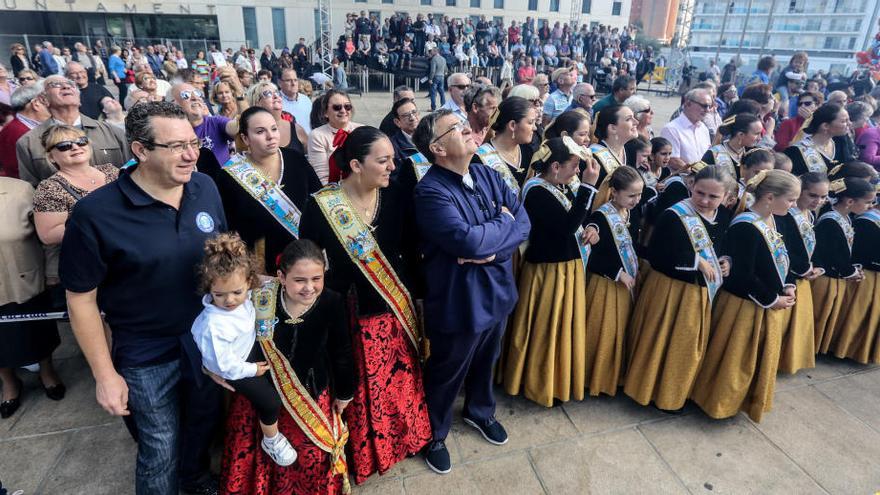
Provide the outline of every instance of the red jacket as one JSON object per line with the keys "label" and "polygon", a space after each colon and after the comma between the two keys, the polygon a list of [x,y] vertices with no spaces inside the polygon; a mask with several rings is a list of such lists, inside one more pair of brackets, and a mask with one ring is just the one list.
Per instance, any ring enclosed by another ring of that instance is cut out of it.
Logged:
{"label": "red jacket", "polygon": [[27,133],[30,129],[18,119],[16,117],[0,130],[0,176],[4,176],[18,178],[19,174],[16,150],[16,143],[20,137]]}
{"label": "red jacket", "polygon": [[804,120],[800,115],[786,120],[781,123],[775,131],[774,138],[777,143],[773,150],[781,152],[794,143],[791,142],[797,134],[804,122]]}

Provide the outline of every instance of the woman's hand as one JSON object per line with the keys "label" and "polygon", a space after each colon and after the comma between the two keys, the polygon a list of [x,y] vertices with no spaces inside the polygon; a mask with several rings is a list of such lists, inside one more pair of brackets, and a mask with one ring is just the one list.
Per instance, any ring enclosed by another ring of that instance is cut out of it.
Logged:
{"label": "woman's hand", "polygon": [[788,285],[790,286],[785,286],[783,289],[783,294],[786,294],[785,295],[796,299],[796,287],[794,286]]}
{"label": "woman's hand", "polygon": [[619,277],[619,281],[629,290],[633,290],[636,282],[635,279],[625,272],[621,272]]}
{"label": "woman's hand", "polygon": [[698,258],[698,267],[699,271],[703,274],[707,282],[712,283],[717,282],[717,274],[712,265],[706,260],[702,258]]}
{"label": "woman's hand", "polygon": [[235,389],[223,378],[219,376],[208,370],[202,366],[202,372],[206,375],[210,377],[212,381],[213,381],[220,386],[230,391],[235,392]]}
{"label": "woman's hand", "polygon": [[792,296],[783,295],[778,297],[777,301],[771,307],[771,309],[777,309],[775,310],[783,309],[787,309],[792,307],[795,302],[795,298]]}
{"label": "woman's hand", "polygon": [[347,400],[343,400],[335,399],[332,406],[334,411],[341,416],[346,407],[351,403],[351,399]]}
{"label": "woman's hand", "polygon": [[812,267],[804,276],[805,279],[811,281],[816,279],[821,276],[825,273],[825,269],[818,267]]}
{"label": "woman's hand", "polygon": [[582,240],[587,244],[594,245],[598,243],[600,239],[598,230],[594,226],[590,226],[585,228],[582,235]]}
{"label": "woman's hand", "polygon": [[600,166],[598,162],[595,158],[591,157],[587,160],[584,161],[586,165],[581,174],[581,182],[595,186],[599,176],[600,170]]}
{"label": "woman's hand", "polygon": [[267,372],[269,371],[271,367],[270,366],[266,361],[262,361],[262,362],[253,363],[257,365],[257,372],[256,372],[255,376],[262,376]]}

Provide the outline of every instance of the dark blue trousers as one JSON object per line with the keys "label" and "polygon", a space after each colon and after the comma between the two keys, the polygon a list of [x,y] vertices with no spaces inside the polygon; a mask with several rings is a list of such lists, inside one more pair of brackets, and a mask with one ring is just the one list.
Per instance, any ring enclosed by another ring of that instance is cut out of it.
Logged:
{"label": "dark blue trousers", "polygon": [[465,388],[464,414],[475,419],[484,420],[494,416],[496,403],[493,392],[493,372],[495,361],[499,358],[501,340],[506,324],[506,319],[496,325],[479,333],[433,333],[430,337],[430,355],[426,363],[424,379],[426,400],[434,440],[446,439],[451,425],[453,404],[462,386]]}

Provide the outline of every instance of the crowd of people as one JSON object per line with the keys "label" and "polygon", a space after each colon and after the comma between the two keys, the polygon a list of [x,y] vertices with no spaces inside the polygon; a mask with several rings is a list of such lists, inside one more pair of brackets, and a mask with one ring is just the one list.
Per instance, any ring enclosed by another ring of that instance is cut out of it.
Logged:
{"label": "crowd of people", "polygon": [[[817,353],[880,364],[880,211],[877,206],[878,112],[872,89],[807,79],[807,59],[793,60],[774,82],[765,68],[742,88],[705,79],[686,92],[674,118],[655,134],[651,100],[638,93],[638,77],[620,72],[601,99],[577,64],[544,62],[532,78],[496,85],[485,76],[433,64],[432,113],[421,114],[412,88],[395,87],[389,112],[378,127],[360,124],[347,92],[330,81],[307,90],[294,61],[262,69],[252,51],[196,57],[206,64],[153,67],[154,46],[130,70],[118,47],[110,47],[106,66],[120,90],[116,97],[102,85],[97,51],[66,62],[62,74],[47,72],[50,44],[44,44],[36,70],[22,57],[14,79],[0,67],[0,84],[15,114],[0,128],[0,260],[0,318],[66,308],[74,334],[96,381],[96,400],[108,413],[123,417],[137,443],[136,493],[341,493],[419,452],[437,474],[453,469],[446,441],[463,390],[462,420],[492,445],[505,445],[509,436],[495,415],[495,387],[548,407],[589,396],[625,394],[640,404],[678,415],[689,399],[713,419],[745,413],[756,422],[771,408],[777,375],[815,367]],[[6,322],[0,336],[1,417],[15,415],[23,395],[17,368],[37,364],[46,396],[61,401],[66,390],[51,361],[60,338],[54,321]],[[567,40],[565,27],[530,27],[452,21],[440,35],[491,46],[500,37],[526,44]],[[388,35],[413,32],[414,53],[431,53],[430,22],[400,23],[393,17]],[[210,474],[212,439],[225,421],[220,480]],[[348,19],[360,46],[372,43],[374,23]],[[625,32],[597,36],[626,48]],[[603,53],[579,38],[585,57]],[[233,395],[224,419],[223,388]],[[130,84],[117,71],[135,72]]]}

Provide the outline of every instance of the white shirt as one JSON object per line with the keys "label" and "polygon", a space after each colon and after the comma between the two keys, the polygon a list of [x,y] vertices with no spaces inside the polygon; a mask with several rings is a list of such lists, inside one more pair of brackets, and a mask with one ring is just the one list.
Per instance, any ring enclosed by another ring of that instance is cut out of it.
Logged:
{"label": "white shirt", "polygon": [[211,57],[216,67],[225,67],[227,64],[225,56],[222,52],[216,51],[218,52],[211,52]]}
{"label": "white shirt", "polygon": [[254,344],[256,336],[255,328],[256,312],[249,293],[246,302],[232,310],[226,310],[213,305],[211,294],[206,294],[202,299],[204,309],[195,320],[191,329],[194,340],[202,355],[202,363],[206,369],[228,380],[236,380],[256,376],[258,365],[246,361]]}
{"label": "white shirt", "polygon": [[675,119],[669,122],[661,131],[661,136],[669,140],[672,146],[672,157],[678,157],[687,164],[694,163],[701,160],[703,156],[711,145],[709,130],[703,122],[693,123],[682,113]]}
{"label": "white shirt", "polygon": [[312,108],[312,103],[308,96],[299,92],[295,100],[289,97],[282,92],[281,97],[283,106],[283,110],[291,114],[295,117],[296,121],[307,133],[311,133],[310,119],[310,115]]}
{"label": "white shirt", "polygon": [[466,112],[454,102],[451,98],[447,98],[446,102],[441,108],[447,109],[452,111],[463,123],[468,121]]}

